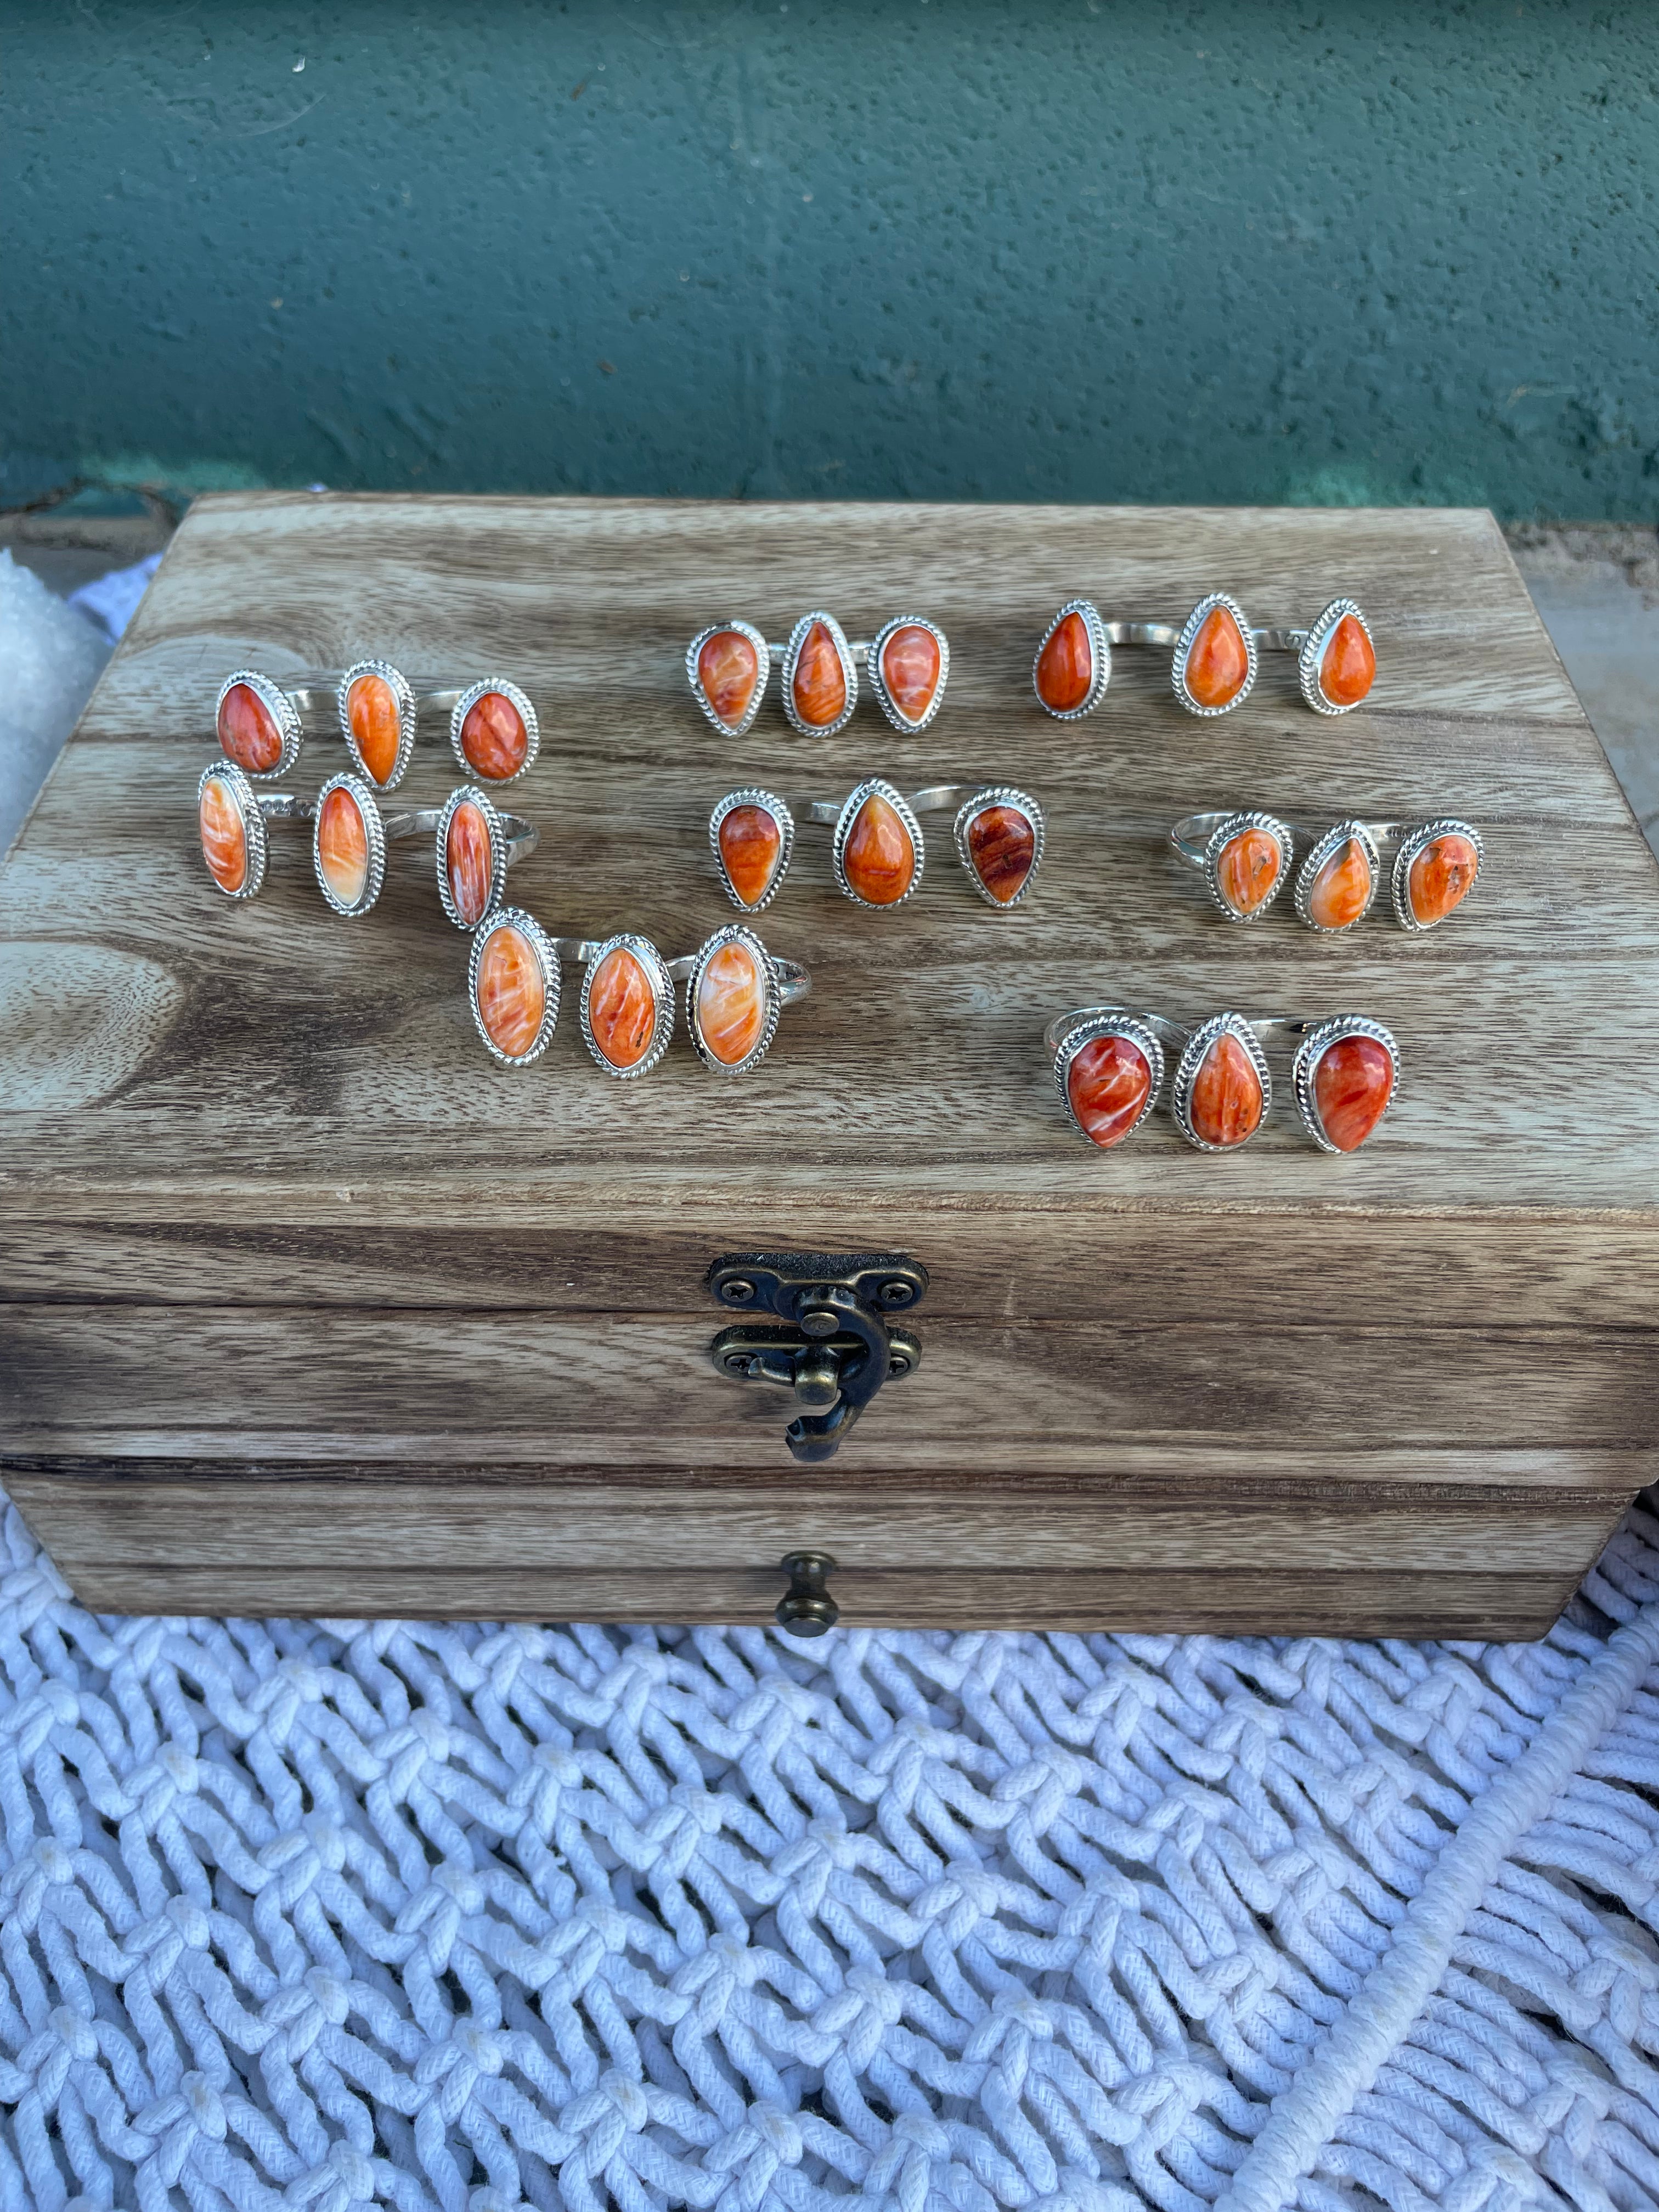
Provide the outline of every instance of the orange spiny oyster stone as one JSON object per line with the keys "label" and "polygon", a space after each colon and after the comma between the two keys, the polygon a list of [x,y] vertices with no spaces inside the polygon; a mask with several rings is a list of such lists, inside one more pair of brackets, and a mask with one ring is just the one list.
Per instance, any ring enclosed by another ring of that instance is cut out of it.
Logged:
{"label": "orange spiny oyster stone", "polygon": [[1321,1124],[1329,1141],[1345,1154],[1358,1148],[1372,1133],[1390,1101],[1395,1080],[1394,1058],[1378,1041],[1364,1036],[1349,1036],[1328,1045],[1314,1069],[1312,1090]]}
{"label": "orange spiny oyster stone", "polygon": [[1032,825],[1018,810],[1001,803],[985,807],[969,819],[964,837],[973,869],[989,896],[999,903],[1010,903],[1024,885],[1036,859],[1036,835]]}
{"label": "orange spiny oyster stone", "polygon": [[771,886],[782,858],[784,840],[781,825],[768,809],[753,804],[733,807],[721,819],[717,834],[720,858],[734,895],[746,908],[757,906]]}
{"label": "orange spiny oyster stone", "polygon": [[355,908],[362,896],[368,876],[368,838],[362,815],[356,799],[344,788],[337,788],[326,794],[318,822],[316,844],[319,866],[326,884],[343,907]]}
{"label": "orange spiny oyster stone", "polygon": [[1042,702],[1056,713],[1074,713],[1086,700],[1093,683],[1094,660],[1092,642],[1084,615],[1075,611],[1064,617],[1042,647],[1036,672],[1036,688]]}
{"label": "orange spiny oyster stone", "polygon": [[1326,642],[1317,668],[1319,689],[1329,704],[1346,708],[1358,704],[1367,696],[1376,677],[1376,654],[1364,625],[1351,613],[1339,619]]}
{"label": "orange spiny oyster stone", "polygon": [[793,697],[799,720],[814,728],[829,726],[842,714],[847,703],[847,682],[835,641],[826,625],[821,621],[812,623],[796,658],[793,682]]}
{"label": "orange spiny oyster stone", "polygon": [[244,683],[233,685],[218,705],[217,733],[224,755],[251,774],[267,774],[276,767],[282,755],[282,736],[274,715],[252,688]]}
{"label": "orange spiny oyster stone", "polygon": [[1433,927],[1447,917],[1465,897],[1475,881],[1480,859],[1473,840],[1460,833],[1449,832],[1431,839],[1412,861],[1407,875],[1407,896],[1413,917],[1423,927]]}
{"label": "orange spiny oyster stone", "polygon": [[712,713],[727,727],[735,730],[750,706],[758,677],[758,658],[751,641],[739,632],[728,629],[717,631],[705,641],[697,656],[697,678]]}
{"label": "orange spiny oyster stone", "polygon": [[1194,1133],[1206,1143],[1224,1149],[1243,1145],[1260,1127],[1264,1104],[1261,1085],[1246,1047],[1237,1036],[1224,1032],[1211,1043],[1191,1089],[1188,1115]]}
{"label": "orange spiny oyster stone", "polygon": [[204,782],[198,802],[198,827],[204,860],[216,883],[227,893],[234,895],[242,889],[247,876],[247,836],[241,809],[230,787],[216,775]]}
{"label": "orange spiny oyster stone", "polygon": [[1215,605],[1202,622],[1187,653],[1183,679],[1188,694],[1202,708],[1215,709],[1229,706],[1243,690],[1249,674],[1249,650],[1238,623],[1228,608]]}
{"label": "orange spiny oyster stone", "polygon": [[920,721],[931,706],[939,684],[942,663],[939,642],[931,630],[919,624],[907,624],[892,632],[881,650],[880,672],[887,693],[901,714],[910,722]]}
{"label": "orange spiny oyster stone", "polygon": [[858,896],[874,907],[898,902],[910,889],[915,875],[915,848],[909,831],[894,806],[877,792],[864,799],[842,849],[842,867],[848,884]]}
{"label": "orange spiny oyster stone", "polygon": [[1364,914],[1373,888],[1370,860],[1358,838],[1350,836],[1328,858],[1320,869],[1306,897],[1309,915],[1318,928],[1334,931],[1349,927]]}
{"label": "orange spiny oyster stone", "polygon": [[1120,1142],[1135,1123],[1151,1089],[1151,1071],[1144,1054],[1132,1041],[1121,1036],[1108,1035],[1092,1039],[1079,1048],[1068,1066],[1066,1079],[1067,1095],[1073,1112],[1085,1133],[1097,1146],[1107,1149]]}
{"label": "orange spiny oyster stone", "polygon": [[533,1048],[540,1030],[546,1007],[546,984],[541,964],[529,939],[516,927],[506,924],[491,932],[479,960],[477,986],[477,1009],[486,1032],[500,1051],[512,1058],[520,1058]]}
{"label": "orange spiny oyster stone", "polygon": [[453,810],[447,831],[445,865],[452,899],[462,923],[470,928],[482,920],[489,905],[493,884],[493,856],[488,823],[480,808],[472,801],[464,801]]}
{"label": "orange spiny oyster stone", "polygon": [[595,1044],[608,1063],[622,1070],[635,1066],[647,1054],[656,1030],[655,1001],[646,971],[638,958],[624,947],[616,947],[605,956],[593,974],[587,1000],[588,1025]]}
{"label": "orange spiny oyster stone", "polygon": [[1269,832],[1257,826],[1239,831],[1224,844],[1216,865],[1217,884],[1228,908],[1243,919],[1258,912],[1271,896],[1281,866],[1281,849],[1278,840]]}
{"label": "orange spiny oyster stone", "polygon": [[460,734],[461,750],[474,770],[486,780],[504,781],[516,775],[524,765],[528,751],[528,732],[523,718],[511,700],[498,691],[483,693],[465,715]]}
{"label": "orange spiny oyster stone", "polygon": [[391,684],[376,674],[367,674],[354,679],[347,696],[347,714],[360,760],[366,772],[376,784],[384,786],[395,770],[402,734],[397,696]]}
{"label": "orange spiny oyster stone", "polygon": [[752,952],[740,943],[729,943],[716,950],[704,966],[696,993],[696,1014],[699,1035],[708,1051],[722,1066],[735,1066],[745,1059],[759,1042],[764,1024],[766,1000],[763,981]]}

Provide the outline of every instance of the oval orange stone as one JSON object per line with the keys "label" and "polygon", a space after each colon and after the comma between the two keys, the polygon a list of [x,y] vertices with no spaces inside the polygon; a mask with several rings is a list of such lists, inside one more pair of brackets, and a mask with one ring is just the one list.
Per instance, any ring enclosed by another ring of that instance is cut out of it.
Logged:
{"label": "oval orange stone", "polygon": [[316,848],[320,873],[337,899],[345,907],[356,908],[366,888],[368,872],[368,839],[362,815],[356,799],[344,788],[336,788],[325,797],[317,826]]}
{"label": "oval orange stone", "polygon": [[359,676],[350,686],[347,697],[348,717],[360,760],[366,772],[376,784],[384,786],[395,770],[401,738],[401,726],[396,695],[391,684],[375,674]]}
{"label": "oval orange stone", "polygon": [[493,886],[493,858],[488,823],[479,806],[466,800],[456,807],[449,821],[446,841],[446,870],[453,902],[463,923],[470,927],[480,921],[489,908]]}
{"label": "oval orange stone", "polygon": [[915,847],[909,831],[893,805],[878,793],[872,793],[864,799],[842,850],[842,866],[848,883],[859,897],[877,907],[894,903],[905,896],[914,880],[915,870]]}
{"label": "oval orange stone", "polygon": [[1253,826],[1232,836],[1223,847],[1217,863],[1217,882],[1223,898],[1231,910],[1243,918],[1255,914],[1271,896],[1280,870],[1281,852],[1279,842],[1269,831]]}
{"label": "oval orange stone", "polygon": [[1479,869],[1479,855],[1472,840],[1461,833],[1446,833],[1431,840],[1413,860],[1407,874],[1407,896],[1413,918],[1422,927],[1432,927],[1447,917],[1472,889]]}
{"label": "oval orange stone", "polygon": [[755,804],[733,807],[721,819],[717,834],[720,858],[734,895],[744,906],[757,906],[769,890],[783,854],[782,829],[769,811]]}
{"label": "oval orange stone", "polygon": [[505,925],[490,933],[479,961],[477,991],[479,1016],[490,1039],[502,1053],[517,1059],[531,1050],[540,1031],[546,1005],[545,977],[533,946],[520,929]]}
{"label": "oval orange stone", "polygon": [[226,892],[234,895],[241,890],[247,876],[247,837],[241,809],[232,790],[216,775],[204,783],[198,802],[198,827],[204,860],[216,883]]}
{"label": "oval orange stone", "polygon": [[751,642],[739,632],[721,629],[706,640],[699,652],[697,662],[698,679],[712,712],[729,728],[735,729],[745,714],[753,696],[758,675],[758,658]]}
{"label": "oval orange stone", "polygon": [[588,1025],[598,1049],[612,1066],[623,1069],[635,1066],[648,1050],[656,1029],[656,1007],[649,981],[641,962],[624,947],[617,947],[607,953],[594,972],[587,999]]}
{"label": "oval orange stone", "polygon": [[1394,1059],[1379,1042],[1369,1037],[1355,1036],[1337,1039],[1321,1056],[1313,1073],[1312,1088],[1319,1120],[1329,1141],[1345,1154],[1357,1149],[1372,1133],[1390,1101],[1395,1079]]}
{"label": "oval orange stone", "polygon": [[989,896],[1001,904],[1012,902],[1026,882],[1036,858],[1036,836],[1032,825],[1018,809],[1000,804],[983,808],[969,820],[964,837],[975,872]]}
{"label": "oval orange stone", "polygon": [[1365,911],[1373,890],[1370,859],[1358,839],[1351,836],[1328,858],[1320,869],[1307,896],[1308,911],[1315,925],[1324,930],[1341,930],[1354,924]]}
{"label": "oval orange stone", "polygon": [[1097,1146],[1109,1149],[1127,1135],[1141,1111],[1151,1087],[1151,1070],[1142,1052],[1127,1037],[1108,1035],[1091,1040],[1073,1056],[1067,1072],[1067,1095],[1073,1112],[1085,1134]]}
{"label": "oval orange stone", "polygon": [[1366,697],[1373,684],[1376,667],[1374,648],[1363,624],[1352,614],[1346,615],[1335,624],[1326,643],[1318,666],[1319,690],[1329,703],[1346,708],[1356,705]]}
{"label": "oval orange stone", "polygon": [[1227,608],[1216,605],[1205,617],[1188,650],[1184,670],[1185,689],[1200,707],[1213,709],[1224,708],[1235,701],[1249,676],[1249,651],[1238,623]]}
{"label": "oval orange stone", "polygon": [[1193,1085],[1188,1105],[1188,1117],[1194,1133],[1208,1145],[1226,1148],[1240,1146],[1254,1134],[1261,1119],[1264,1103],[1261,1085],[1250,1057],[1240,1038],[1225,1032],[1211,1043]]}
{"label": "oval orange stone", "polygon": [[217,735],[225,756],[250,773],[264,775],[276,768],[282,754],[282,736],[275,718],[253,689],[244,683],[232,686],[218,706]]}
{"label": "oval orange stone", "polygon": [[793,702],[802,721],[817,729],[832,723],[842,714],[847,703],[846,678],[834,639],[824,623],[816,621],[809,630],[796,660],[793,683]]}
{"label": "oval orange stone", "polygon": [[699,981],[696,1010],[699,1033],[707,1048],[723,1066],[734,1066],[745,1059],[758,1042],[763,1028],[766,1008],[764,985],[756,959],[746,946],[733,943],[720,947],[708,961]]}
{"label": "oval orange stone", "polygon": [[491,691],[480,696],[464,719],[460,737],[461,750],[474,770],[486,780],[504,781],[517,774],[523,766],[528,751],[528,732],[524,720],[514,704],[501,693]]}
{"label": "oval orange stone", "polygon": [[1042,648],[1036,672],[1036,688],[1042,702],[1056,713],[1072,713],[1082,706],[1092,686],[1094,670],[1093,648],[1088,628],[1083,614],[1073,611],[1056,627]]}
{"label": "oval orange stone", "polygon": [[902,714],[914,723],[925,716],[937,690],[942,663],[939,643],[931,630],[919,624],[907,624],[894,631],[883,647],[880,664],[882,678],[887,693]]}

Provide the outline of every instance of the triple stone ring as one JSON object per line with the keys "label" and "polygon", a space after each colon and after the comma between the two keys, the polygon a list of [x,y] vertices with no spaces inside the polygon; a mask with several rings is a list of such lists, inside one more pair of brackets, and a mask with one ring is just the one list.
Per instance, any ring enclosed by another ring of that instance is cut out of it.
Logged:
{"label": "triple stone ring", "polygon": [[1407,932],[1425,933],[1445,921],[1473,890],[1483,862],[1483,845],[1476,827],[1462,818],[1443,817],[1405,823],[1344,820],[1325,830],[1298,829],[1264,811],[1194,813],[1175,823],[1169,835],[1176,854],[1202,873],[1214,904],[1231,921],[1254,921],[1273,904],[1291,871],[1297,837],[1308,847],[1295,880],[1294,903],[1298,917],[1313,930],[1330,934],[1352,927],[1370,911],[1382,879],[1381,848],[1394,846],[1389,891],[1396,920]]}
{"label": "triple stone ring", "polygon": [[733,904],[751,914],[767,906],[782,885],[793,854],[797,817],[832,829],[832,863],[838,888],[854,903],[880,909],[902,904],[922,879],[926,850],[919,817],[930,811],[952,814],[955,850],[971,885],[988,904],[1004,910],[1022,902],[1034,883],[1044,847],[1044,816],[1035,798],[1008,786],[937,785],[906,795],[882,777],[869,777],[843,799],[799,801],[796,810],[772,791],[752,786],[726,793],[710,813],[709,842],[722,884]]}
{"label": "triple stone ring", "polygon": [[939,710],[948,677],[950,657],[946,635],[936,623],[915,615],[894,616],[871,640],[849,641],[836,618],[821,609],[799,617],[786,644],[768,643],[761,629],[738,619],[710,625],[690,641],[684,660],[691,692],[711,724],[725,736],[743,736],[760,711],[773,662],[781,662],[782,703],[790,725],[803,737],[827,737],[838,732],[852,716],[858,698],[858,667],[863,665],[878,703],[894,727],[907,735],[926,728]]}
{"label": "triple stone ring", "polygon": [[416,690],[399,670],[383,660],[364,660],[341,673],[285,685],[258,671],[240,670],[224,679],[216,705],[216,732],[224,757],[250,777],[261,780],[285,775],[298,761],[305,738],[305,717],[331,708],[358,771],[378,792],[396,788],[409,767],[421,708],[447,714],[450,749],[461,771],[495,784],[513,781],[533,765],[540,741],[536,708],[521,689],[504,678],[489,676],[464,689]]}
{"label": "triple stone ring", "polygon": [[1060,609],[1042,636],[1032,665],[1036,698],[1048,712],[1062,720],[1079,720],[1098,707],[1109,683],[1113,646],[1152,646],[1172,650],[1171,683],[1176,699],[1188,711],[1199,716],[1219,716],[1243,704],[1255,685],[1261,651],[1296,653],[1299,688],[1307,706],[1328,716],[1349,713],[1369,696],[1376,674],[1376,652],[1366,617],[1353,599],[1340,597],[1327,605],[1310,629],[1253,628],[1238,602],[1227,593],[1212,592],[1200,599],[1182,624],[1105,621],[1090,599],[1073,599]]}

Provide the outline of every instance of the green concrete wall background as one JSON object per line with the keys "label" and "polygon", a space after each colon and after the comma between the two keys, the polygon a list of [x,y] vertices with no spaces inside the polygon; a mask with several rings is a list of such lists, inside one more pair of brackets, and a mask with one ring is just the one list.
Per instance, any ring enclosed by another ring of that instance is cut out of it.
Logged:
{"label": "green concrete wall background", "polygon": [[1432,7],[1402,0],[1121,7],[1112,0],[639,0],[431,6],[412,0],[87,7],[10,0],[0,33],[0,480],[13,501],[77,472],[100,482],[888,497],[1491,502],[1504,514],[1651,519],[1659,491],[1659,9],[1545,0]]}

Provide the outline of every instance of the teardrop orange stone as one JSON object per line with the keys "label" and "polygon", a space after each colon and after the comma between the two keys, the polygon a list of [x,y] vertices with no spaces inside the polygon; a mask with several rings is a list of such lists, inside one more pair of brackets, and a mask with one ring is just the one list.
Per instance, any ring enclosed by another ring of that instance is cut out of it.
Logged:
{"label": "teardrop orange stone", "polygon": [[1127,1037],[1109,1035],[1091,1040],[1073,1056],[1067,1071],[1067,1095],[1076,1118],[1086,1135],[1097,1146],[1109,1149],[1127,1135],[1139,1116],[1151,1087],[1151,1072],[1144,1054]]}
{"label": "teardrop orange stone", "polygon": [[480,808],[471,801],[463,801],[451,816],[446,839],[446,868],[452,899],[462,923],[470,928],[482,920],[489,905],[493,883],[493,857],[488,824]]}
{"label": "teardrop orange stone", "polygon": [[1479,856],[1472,840],[1459,833],[1447,833],[1431,840],[1414,858],[1408,871],[1407,894],[1413,916],[1422,927],[1432,927],[1446,918],[1472,890],[1478,872]]}
{"label": "teardrop orange stone", "polygon": [[1231,910],[1243,918],[1255,914],[1270,897],[1279,872],[1281,854],[1279,842],[1271,833],[1256,826],[1240,831],[1224,845],[1217,863],[1217,880],[1222,896]]}
{"label": "teardrop orange stone", "polygon": [[1212,710],[1230,706],[1242,690],[1249,674],[1249,652],[1239,625],[1228,608],[1216,605],[1204,619],[1188,650],[1184,670],[1185,688],[1197,705]]}
{"label": "teardrop orange stone", "polygon": [[1318,664],[1318,687],[1328,703],[1346,708],[1358,704],[1368,696],[1376,673],[1375,650],[1363,624],[1352,614],[1346,615],[1334,625]]}
{"label": "teardrop orange stone", "polygon": [[276,767],[282,754],[282,738],[276,721],[263,701],[249,684],[239,684],[232,686],[218,706],[217,726],[218,739],[226,756],[250,774],[267,774]]}
{"label": "teardrop orange stone", "polygon": [[1256,1071],[1241,1039],[1225,1032],[1211,1043],[1193,1085],[1188,1103],[1188,1117],[1194,1133],[1207,1144],[1230,1149],[1245,1142],[1258,1128],[1263,1112],[1263,1093]]}
{"label": "teardrop orange stone", "polygon": [[397,699],[392,686],[382,678],[371,674],[357,678],[349,690],[347,702],[348,716],[361,763],[367,773],[377,785],[384,786],[395,770],[402,733]]}
{"label": "teardrop orange stone", "polygon": [[864,799],[842,850],[842,866],[848,883],[857,896],[875,907],[899,902],[909,890],[916,872],[915,848],[909,831],[893,805],[878,793],[872,793]]}
{"label": "teardrop orange stone", "polygon": [[1350,836],[1322,866],[1309,892],[1307,904],[1310,915],[1317,927],[1333,931],[1348,928],[1365,912],[1372,890],[1371,865],[1359,840]]}
{"label": "teardrop orange stone", "polygon": [[771,886],[782,856],[784,838],[779,823],[769,810],[753,804],[732,808],[721,819],[717,834],[720,857],[734,896],[746,907],[757,907]]}
{"label": "teardrop orange stone", "polygon": [[793,700],[800,720],[813,728],[823,727],[837,720],[847,704],[847,683],[836,643],[826,625],[821,621],[811,624],[795,662],[793,683]]}
{"label": "teardrop orange stone", "polygon": [[477,1005],[483,1025],[497,1048],[512,1058],[522,1057],[534,1044],[540,1031],[546,1005],[546,987],[541,964],[531,943],[520,930],[507,924],[492,931],[484,946],[477,971]]}
{"label": "teardrop orange stone", "polygon": [[355,908],[364,894],[368,873],[368,839],[362,815],[356,799],[344,788],[336,788],[325,797],[317,826],[316,846],[319,865],[326,884],[344,908]]}
{"label": "teardrop orange stone", "polygon": [[751,641],[739,632],[729,629],[718,631],[704,641],[697,658],[698,679],[712,712],[727,728],[735,730],[750,706],[758,677],[758,658]]}
{"label": "teardrop orange stone", "polygon": [[1390,1101],[1395,1079],[1394,1059],[1379,1042],[1367,1036],[1340,1037],[1324,1050],[1314,1071],[1312,1087],[1319,1120],[1329,1141],[1341,1152],[1351,1152],[1363,1144],[1374,1130]]}
{"label": "teardrop orange stone", "polygon": [[475,773],[489,781],[504,781],[516,775],[524,766],[528,750],[528,734],[525,721],[512,701],[501,692],[489,691],[478,697],[465,717],[460,735],[460,750]]}
{"label": "teardrop orange stone", "polygon": [[216,775],[203,785],[198,803],[198,825],[204,860],[212,877],[223,891],[234,895],[241,890],[247,876],[247,836],[240,807],[228,785]]}
{"label": "teardrop orange stone", "polygon": [[1092,686],[1094,672],[1092,644],[1085,617],[1074,610],[1058,624],[1042,648],[1036,672],[1036,688],[1042,702],[1055,713],[1073,713],[1083,705]]}
{"label": "teardrop orange stone", "polygon": [[1001,804],[982,808],[968,823],[964,839],[974,870],[988,895],[999,903],[1009,903],[1016,897],[1028,878],[1036,857],[1036,836],[1032,825],[1018,809]]}
{"label": "teardrop orange stone", "polygon": [[699,981],[696,1010],[698,1032],[709,1053],[724,1066],[734,1066],[745,1059],[759,1042],[766,1014],[763,983],[753,955],[744,945],[733,943],[720,947],[708,961]]}
{"label": "teardrop orange stone", "polygon": [[589,1029],[600,1052],[611,1065],[623,1070],[634,1066],[647,1053],[656,1029],[656,1008],[649,981],[639,960],[624,947],[616,947],[605,957],[593,975],[587,1001]]}
{"label": "teardrop orange stone", "polygon": [[880,665],[883,681],[889,696],[902,715],[912,723],[921,720],[932,703],[939,683],[942,662],[939,643],[931,630],[919,624],[907,624],[894,631],[883,647]]}

